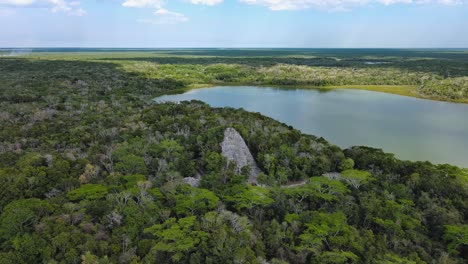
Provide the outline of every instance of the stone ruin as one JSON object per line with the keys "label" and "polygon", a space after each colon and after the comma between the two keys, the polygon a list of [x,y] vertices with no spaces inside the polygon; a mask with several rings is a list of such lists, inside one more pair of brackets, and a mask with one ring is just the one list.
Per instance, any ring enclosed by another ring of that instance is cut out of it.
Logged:
{"label": "stone ruin", "polygon": [[244,140],[240,134],[233,128],[227,128],[224,132],[224,139],[222,143],[221,142],[222,155],[227,158],[227,160],[235,163],[236,165],[237,172],[240,172],[243,167],[249,166],[251,170],[249,177],[248,182],[253,184],[258,185],[257,178],[261,171],[251,153]]}

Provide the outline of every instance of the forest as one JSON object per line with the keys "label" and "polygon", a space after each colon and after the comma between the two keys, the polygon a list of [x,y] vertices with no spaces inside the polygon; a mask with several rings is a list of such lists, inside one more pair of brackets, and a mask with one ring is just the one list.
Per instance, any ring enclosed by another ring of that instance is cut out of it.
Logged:
{"label": "forest", "polygon": [[[272,85],[311,88],[353,88],[379,91],[403,95],[437,100],[468,103],[468,50],[405,50],[383,49],[307,49],[253,50],[217,49],[128,51],[116,49],[105,51],[95,52],[85,49],[64,49],[39,49],[22,58],[40,67],[51,67],[58,70],[50,78],[62,78],[69,74],[69,69],[74,69],[75,75],[82,74],[81,79],[86,79],[88,74],[92,74],[96,78],[111,78],[126,82],[126,87],[142,87],[132,81],[159,82],[158,88],[149,83],[149,89],[159,89],[164,93],[168,91],[215,85],[231,85],[235,84],[256,85]],[[12,68],[23,67],[30,68],[32,65],[23,65],[25,61],[14,57],[3,57],[2,67]],[[114,81],[107,80],[106,85],[115,85]],[[94,82],[103,80],[90,79]]]}
{"label": "forest", "polygon": [[[304,134],[294,128],[259,114],[231,108],[214,108],[200,101],[176,103],[154,103],[155,96],[203,86],[235,83],[321,87],[353,86],[419,97],[461,102],[468,100],[468,52],[456,50],[199,50],[100,51],[84,50],[37,50],[28,55],[0,57],[0,263],[76,263],[93,264],[116,263],[339,263],[416,264],[429,263],[462,264],[468,261],[468,170],[447,164],[435,165],[428,162],[403,161],[379,149],[361,146],[342,149],[319,137]],[[261,170],[258,185],[248,184],[248,167],[240,171],[220,153],[225,128],[234,128],[241,134]],[[183,182],[183,178],[200,176],[199,188]]]}

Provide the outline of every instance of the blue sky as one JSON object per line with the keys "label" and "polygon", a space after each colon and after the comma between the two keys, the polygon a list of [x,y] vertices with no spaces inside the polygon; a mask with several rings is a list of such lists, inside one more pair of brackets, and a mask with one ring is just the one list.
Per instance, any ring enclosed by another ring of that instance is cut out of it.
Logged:
{"label": "blue sky", "polygon": [[468,0],[165,0],[0,0],[0,47],[207,47],[334,47],[341,48],[374,47],[414,48],[421,47],[468,47]]}

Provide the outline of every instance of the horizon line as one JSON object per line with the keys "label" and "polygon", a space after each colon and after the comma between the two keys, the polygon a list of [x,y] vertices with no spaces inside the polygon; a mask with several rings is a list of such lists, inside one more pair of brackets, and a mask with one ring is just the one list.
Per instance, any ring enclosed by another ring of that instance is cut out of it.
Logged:
{"label": "horizon line", "polygon": [[468,47],[254,47],[256,46],[248,47],[185,47],[176,47],[178,46],[170,47],[116,47],[94,46],[44,46],[28,47],[16,46],[18,47],[10,46],[0,46],[0,50],[3,49],[233,49],[231,50],[240,49],[428,49],[426,50],[435,49],[459,49],[468,50]]}

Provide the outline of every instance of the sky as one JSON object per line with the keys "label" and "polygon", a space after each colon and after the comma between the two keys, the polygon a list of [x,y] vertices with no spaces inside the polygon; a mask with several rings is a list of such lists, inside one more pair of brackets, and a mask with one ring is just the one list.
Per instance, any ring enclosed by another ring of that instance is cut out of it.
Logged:
{"label": "sky", "polygon": [[468,0],[0,0],[0,47],[78,47],[163,48],[217,47],[230,48],[431,48],[468,48]]}

